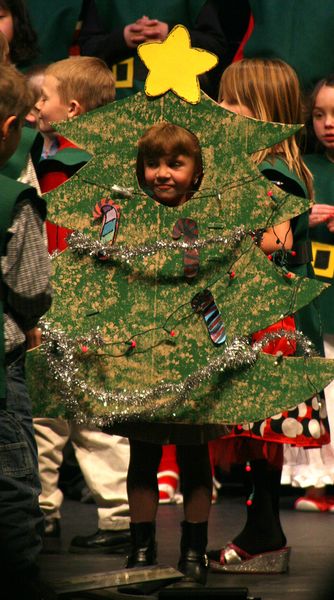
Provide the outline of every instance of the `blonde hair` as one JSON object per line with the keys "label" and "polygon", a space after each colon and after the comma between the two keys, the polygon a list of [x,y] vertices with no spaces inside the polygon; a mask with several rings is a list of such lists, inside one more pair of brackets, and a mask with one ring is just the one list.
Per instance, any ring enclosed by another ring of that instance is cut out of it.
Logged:
{"label": "blonde hair", "polygon": [[161,122],[155,124],[149,128],[139,140],[138,145],[137,168],[137,176],[140,186],[145,185],[144,168],[144,159],[157,158],[166,155],[176,156],[182,154],[194,158],[195,166],[195,171],[198,175],[197,188],[203,173],[202,153],[197,137],[190,131],[180,126],[167,122]]}
{"label": "blonde hair", "polygon": [[[272,59],[252,58],[239,61],[229,65],[221,77],[219,89],[219,102],[225,101],[234,104],[243,104],[251,111],[255,118],[264,121],[277,122],[287,124],[296,124],[303,123],[303,108],[299,81],[296,73],[292,67],[280,59]],[[252,157],[255,163],[259,164],[266,159],[270,161],[278,154],[284,159],[290,170],[295,172],[305,183],[311,198],[313,194],[312,176],[302,159],[298,141],[298,135],[293,135],[273,148],[268,148],[255,153]]]}
{"label": "blonde hair", "polygon": [[58,85],[57,90],[62,101],[65,105],[73,99],[80,103],[85,113],[86,112],[112,102],[115,98],[115,80],[113,75],[109,68],[104,61],[96,57],[82,56],[75,56],[50,64],[45,71],[45,75],[53,75],[58,81]]}
{"label": "blonde hair", "polygon": [[34,94],[29,88],[27,81],[24,75],[20,72],[12,65],[4,64],[0,64],[0,123],[2,123],[10,116],[16,116],[18,122],[23,121],[24,118],[30,110],[34,103]]}

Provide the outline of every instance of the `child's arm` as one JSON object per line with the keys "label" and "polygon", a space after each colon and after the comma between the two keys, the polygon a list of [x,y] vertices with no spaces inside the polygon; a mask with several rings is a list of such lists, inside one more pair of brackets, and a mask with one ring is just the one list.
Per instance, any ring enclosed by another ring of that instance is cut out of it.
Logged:
{"label": "child's arm", "polygon": [[293,233],[291,228],[290,221],[287,221],[265,231],[260,246],[264,253],[268,255],[271,254],[280,249],[291,250],[293,245]]}
{"label": "child's arm", "polygon": [[50,307],[52,299],[52,289],[49,281],[50,273],[50,261],[43,237],[42,221],[36,210],[29,204],[21,204],[17,211],[12,225],[9,230],[11,236],[7,244],[6,254],[2,259],[2,275],[6,290],[6,309],[9,318],[19,326],[22,332],[26,332],[34,329],[40,318]]}
{"label": "child's arm", "polygon": [[25,332],[26,338],[27,350],[30,350],[40,345],[42,341],[42,337],[41,328],[40,330],[37,326]]}

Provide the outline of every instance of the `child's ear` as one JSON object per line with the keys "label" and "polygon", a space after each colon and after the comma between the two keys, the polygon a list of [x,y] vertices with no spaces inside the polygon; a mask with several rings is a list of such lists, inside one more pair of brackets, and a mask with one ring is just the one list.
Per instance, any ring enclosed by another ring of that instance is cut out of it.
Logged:
{"label": "child's ear", "polygon": [[5,141],[9,135],[10,129],[15,122],[16,122],[17,118],[15,115],[11,115],[5,119],[1,126],[1,137],[3,141]]}
{"label": "child's ear", "polygon": [[68,109],[68,119],[70,119],[81,114],[82,114],[83,110],[81,104],[76,100],[74,99],[70,101]]}
{"label": "child's ear", "polygon": [[196,173],[194,177],[193,184],[196,185],[198,184],[201,179],[203,175],[203,173],[204,172],[200,171]]}

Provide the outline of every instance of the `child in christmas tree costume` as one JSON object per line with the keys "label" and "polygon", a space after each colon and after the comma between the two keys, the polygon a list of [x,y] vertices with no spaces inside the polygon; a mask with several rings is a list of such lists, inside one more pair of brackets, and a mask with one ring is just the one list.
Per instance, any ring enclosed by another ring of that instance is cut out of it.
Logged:
{"label": "child in christmas tree costume", "polygon": [[[207,525],[211,502],[212,482],[209,454],[207,444],[203,442],[202,436],[194,432],[196,427],[158,424],[146,423],[128,423],[115,425],[114,429],[122,435],[128,435],[130,442],[130,460],[127,481],[131,520],[130,524],[132,548],[127,560],[127,568],[152,565],[156,564],[157,554],[155,535],[155,522],[159,498],[157,480],[157,473],[162,453],[162,443],[177,443],[177,457],[183,483],[184,512],[185,518],[182,525],[181,554],[178,567],[190,580],[202,584],[206,582],[207,568],[206,548],[207,540]],[[171,208],[187,203],[199,186],[202,178],[202,165],[201,150],[196,136],[187,130],[167,122],[162,122],[152,126],[139,141],[137,165],[137,175],[140,186],[154,200]]]}
{"label": "child in christmas tree costume", "polygon": [[[98,530],[89,536],[78,535],[72,540],[71,551],[75,552],[118,551],[129,544],[129,522],[125,480],[129,454],[129,447],[126,439],[107,435],[95,427],[84,427],[62,418],[50,418],[39,415],[35,412],[34,424],[39,453],[39,462],[42,487],[40,503],[46,518],[46,536],[52,539],[46,542],[46,548],[54,549],[53,538],[60,538],[60,511],[63,495],[58,486],[59,468],[62,462],[64,446],[70,439],[87,485],[98,507]],[[36,106],[39,112],[38,127],[44,138],[44,159],[40,161],[38,171],[42,191],[47,192],[69,179],[91,156],[57,133],[50,122],[66,120],[113,101],[115,94],[114,76],[102,60],[94,57],[83,57],[77,56],[53,63],[45,70],[41,97]],[[47,222],[49,251],[62,250],[67,246],[66,239],[69,229]]]}
{"label": "child in christmas tree costume", "polygon": [[[317,447],[329,442],[329,433],[325,410],[315,398],[293,409],[256,423],[235,427],[232,439],[217,442],[223,463],[249,461],[253,483],[253,491],[247,503],[247,520],[242,532],[222,549],[209,552],[212,568],[217,571],[278,572],[287,570],[289,551],[279,517],[279,495],[284,443]],[[293,69],[281,60],[245,59],[228,67],[222,76],[220,90],[221,105],[225,108],[249,117],[290,124],[302,122],[301,102],[298,79]],[[296,138],[292,136],[273,148],[266,149],[254,155],[254,160],[263,174],[286,192],[301,196],[312,195],[312,177],[301,158]],[[265,232],[261,246],[263,251],[275,260],[283,259],[288,269],[302,276],[312,276],[310,244],[308,237],[308,213],[304,213],[288,222]],[[321,340],[314,307],[310,305],[297,312],[295,316],[297,327],[321,347]],[[294,353],[295,348],[284,337],[278,345],[271,342],[264,351],[274,354],[278,351],[286,355]],[[289,316],[270,329],[294,329],[293,317]],[[261,338],[268,329],[254,335],[254,340]]]}
{"label": "child in christmas tree costume", "polygon": [[[314,176],[315,203],[309,216],[310,236],[313,242],[313,250],[315,273],[321,280],[332,284],[333,280],[333,273],[332,262],[334,239],[334,84],[334,75],[319,81],[311,96],[310,108],[314,134],[316,138],[316,152],[305,156],[304,160]],[[326,485],[334,483],[334,453],[333,446],[329,444],[319,449],[304,449],[285,446],[282,483],[288,483],[294,486],[306,488],[305,496],[298,498],[295,503],[295,509],[308,511],[334,512],[334,499],[326,494]],[[319,297],[319,307],[323,325],[325,356],[329,358],[333,358],[334,352],[333,285]],[[334,426],[333,403],[333,381],[325,390],[325,394],[331,428]]]}

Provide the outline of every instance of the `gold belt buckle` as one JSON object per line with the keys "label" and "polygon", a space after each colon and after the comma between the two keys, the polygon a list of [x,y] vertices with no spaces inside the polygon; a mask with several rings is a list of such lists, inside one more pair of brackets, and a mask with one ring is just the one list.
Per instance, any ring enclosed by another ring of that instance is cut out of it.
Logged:
{"label": "gold belt buckle", "polygon": [[[115,88],[132,88],[134,79],[134,59],[132,56],[131,58],[121,61],[117,63],[112,66],[112,72],[115,78]],[[124,70],[126,76],[120,79],[119,76]]]}
{"label": "gold belt buckle", "polygon": [[334,245],[330,244],[323,243],[316,241],[312,241],[312,250],[313,258],[312,262],[314,270],[316,276],[325,277],[329,279],[332,279],[334,275]]}

